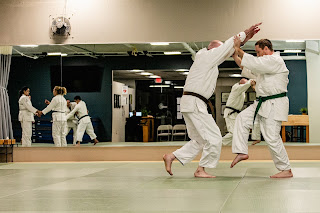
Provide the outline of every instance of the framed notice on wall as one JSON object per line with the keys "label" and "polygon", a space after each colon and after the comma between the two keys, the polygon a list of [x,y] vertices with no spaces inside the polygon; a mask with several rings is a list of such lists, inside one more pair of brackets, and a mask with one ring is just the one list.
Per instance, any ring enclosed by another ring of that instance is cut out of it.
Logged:
{"label": "framed notice on wall", "polygon": [[230,94],[231,93],[222,92],[221,95],[221,101],[222,103],[226,103]]}

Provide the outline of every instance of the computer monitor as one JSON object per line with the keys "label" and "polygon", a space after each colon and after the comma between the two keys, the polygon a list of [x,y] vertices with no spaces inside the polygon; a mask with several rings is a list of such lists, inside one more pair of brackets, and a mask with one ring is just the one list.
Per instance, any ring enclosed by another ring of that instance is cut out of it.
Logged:
{"label": "computer monitor", "polygon": [[[142,116],[142,112],[136,112],[136,116]],[[129,117],[132,117],[133,116],[133,112],[129,112]]]}

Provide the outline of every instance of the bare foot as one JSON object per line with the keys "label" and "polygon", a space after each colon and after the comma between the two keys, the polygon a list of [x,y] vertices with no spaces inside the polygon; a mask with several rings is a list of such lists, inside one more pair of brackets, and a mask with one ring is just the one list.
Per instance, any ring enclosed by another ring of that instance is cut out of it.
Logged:
{"label": "bare foot", "polygon": [[257,140],[253,142],[252,145],[253,145],[257,144],[261,142],[261,140]]}
{"label": "bare foot", "polygon": [[167,154],[163,155],[163,160],[165,164],[165,168],[168,173],[172,176],[173,174],[171,170],[171,167],[172,163],[176,157],[171,153],[169,154]]}
{"label": "bare foot", "polygon": [[95,145],[100,142],[96,139],[94,139],[94,144],[92,145]]}
{"label": "bare foot", "polygon": [[286,170],[282,171],[272,176],[269,177],[271,178],[289,178],[293,177],[293,172],[292,174],[291,170]]}
{"label": "bare foot", "polygon": [[194,177],[203,178],[214,178],[217,176],[213,176],[209,174],[206,172],[205,172],[204,168],[199,166],[195,173],[194,172]]}
{"label": "bare foot", "polygon": [[74,146],[79,147],[80,147],[80,142],[79,142]]}
{"label": "bare foot", "polygon": [[243,160],[247,160],[249,157],[249,155],[245,154],[238,154],[233,161],[230,167],[231,168],[232,168],[239,162]]}

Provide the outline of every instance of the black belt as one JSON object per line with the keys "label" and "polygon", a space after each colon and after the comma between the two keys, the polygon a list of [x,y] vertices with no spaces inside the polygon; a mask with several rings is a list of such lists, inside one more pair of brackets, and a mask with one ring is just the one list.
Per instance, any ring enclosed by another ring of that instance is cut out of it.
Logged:
{"label": "black belt", "polygon": [[231,115],[236,112],[239,113],[242,111],[240,110],[238,110],[234,108],[228,106],[224,107],[232,110],[234,110],[232,112],[227,115]]}
{"label": "black belt", "polygon": [[257,98],[258,103],[257,107],[255,111],[253,122],[253,125],[255,120],[255,119],[258,112],[261,106],[262,102],[264,102],[268,100],[273,99],[284,97],[286,96],[286,92],[285,92],[283,93],[282,93],[274,95],[263,97],[261,97],[261,96]]}
{"label": "black belt", "polygon": [[209,100],[202,96],[196,93],[190,92],[185,91],[184,93],[183,91],[183,95],[189,95],[194,96],[200,99],[206,103],[209,107],[211,111],[212,117],[213,115],[213,111],[214,113],[213,109],[214,109],[212,104]]}
{"label": "black belt", "polygon": [[64,112],[58,111],[54,111],[53,109],[52,113],[66,113]]}
{"label": "black belt", "polygon": [[80,117],[78,121],[78,122],[83,118],[88,116],[90,115],[85,115],[81,117]]}

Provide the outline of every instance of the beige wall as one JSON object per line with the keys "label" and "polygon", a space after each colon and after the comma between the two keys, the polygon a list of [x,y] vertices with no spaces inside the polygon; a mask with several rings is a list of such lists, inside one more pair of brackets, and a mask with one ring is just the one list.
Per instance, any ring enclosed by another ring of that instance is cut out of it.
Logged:
{"label": "beige wall", "polygon": [[263,21],[261,33],[254,39],[265,37],[275,40],[298,39],[320,39],[320,28],[315,26],[320,17],[320,1],[316,0],[237,0],[68,0],[66,9],[67,17],[71,17],[71,24],[72,28],[71,35],[66,41],[55,41],[49,37],[50,16],[55,16],[63,13],[65,0],[0,0],[0,26],[1,30],[0,45],[39,44],[62,43],[126,43],[160,41],[187,41],[206,41],[214,39],[223,40],[257,22]]}

